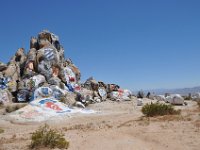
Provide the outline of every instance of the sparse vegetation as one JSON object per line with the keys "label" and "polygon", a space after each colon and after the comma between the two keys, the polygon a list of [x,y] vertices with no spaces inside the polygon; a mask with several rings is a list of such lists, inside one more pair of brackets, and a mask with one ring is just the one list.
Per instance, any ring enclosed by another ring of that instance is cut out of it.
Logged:
{"label": "sparse vegetation", "polygon": [[0,134],[3,133],[4,133],[4,131],[1,127],[0,129]]}
{"label": "sparse vegetation", "polygon": [[8,113],[10,113],[19,109],[26,106],[28,104],[18,104],[16,105],[10,105],[6,106],[5,111]]}
{"label": "sparse vegetation", "polygon": [[184,100],[192,100],[191,96],[183,96]]}
{"label": "sparse vegetation", "polygon": [[64,135],[56,130],[52,129],[50,129],[48,125],[45,124],[45,126],[41,127],[33,133],[32,134],[31,141],[32,139],[30,146],[31,149],[35,149],[45,147],[49,148],[53,148],[66,149],[69,147],[69,142],[65,140]]}
{"label": "sparse vegetation", "polygon": [[179,110],[175,110],[173,106],[171,105],[164,104],[158,103],[149,103],[151,104],[147,104],[142,107],[142,112],[145,116],[150,117],[156,116],[171,115],[175,115],[180,114],[181,111]]}
{"label": "sparse vegetation", "polygon": [[0,109],[3,108],[4,108],[4,106],[2,102],[0,102]]}
{"label": "sparse vegetation", "polygon": [[198,101],[197,104],[200,110],[200,101]]}

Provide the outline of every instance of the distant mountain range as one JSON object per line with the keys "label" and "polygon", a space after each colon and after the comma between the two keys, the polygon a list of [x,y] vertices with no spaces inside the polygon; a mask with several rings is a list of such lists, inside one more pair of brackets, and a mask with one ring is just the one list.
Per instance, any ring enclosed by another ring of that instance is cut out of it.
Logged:
{"label": "distant mountain range", "polygon": [[148,90],[144,90],[145,95],[147,92],[155,93],[157,95],[162,95],[166,93],[175,94],[188,95],[189,93],[193,94],[199,92],[200,92],[200,86],[196,86],[198,87],[187,88],[183,88],[171,89],[160,89]]}

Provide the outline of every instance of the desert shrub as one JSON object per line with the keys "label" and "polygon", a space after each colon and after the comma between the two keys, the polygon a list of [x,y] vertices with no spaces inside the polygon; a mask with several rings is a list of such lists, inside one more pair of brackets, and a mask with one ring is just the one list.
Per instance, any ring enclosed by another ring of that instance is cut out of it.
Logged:
{"label": "desert shrub", "polygon": [[4,106],[3,102],[0,102],[0,109],[3,108],[4,108]]}
{"label": "desert shrub", "polygon": [[4,131],[1,127],[0,129],[0,134],[3,133],[4,133]]}
{"label": "desert shrub", "polygon": [[158,116],[169,115],[173,115],[180,114],[180,110],[175,110],[173,106],[171,105],[164,104],[158,103],[149,103],[151,104],[147,104],[142,107],[142,113],[148,117]]}
{"label": "desert shrub", "polygon": [[200,110],[200,101],[198,101],[197,104]]}
{"label": "desert shrub", "polygon": [[67,149],[69,146],[69,142],[65,140],[64,135],[56,130],[52,129],[50,129],[48,125],[45,124],[43,127],[41,127],[33,133],[32,132],[31,141],[32,139],[30,146],[31,149],[35,149],[44,147],[51,148]]}
{"label": "desert shrub", "polygon": [[137,93],[137,98],[144,98],[144,92],[142,90]]}
{"label": "desert shrub", "polygon": [[183,96],[184,100],[191,100],[192,99],[191,96]]}
{"label": "desert shrub", "polygon": [[26,106],[28,104],[18,104],[16,105],[10,105],[6,106],[5,111],[8,113],[10,113],[19,109]]}

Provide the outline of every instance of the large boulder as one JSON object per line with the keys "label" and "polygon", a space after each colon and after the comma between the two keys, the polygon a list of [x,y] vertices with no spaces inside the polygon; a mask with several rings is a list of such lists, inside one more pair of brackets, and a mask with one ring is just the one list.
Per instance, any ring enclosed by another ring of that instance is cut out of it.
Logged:
{"label": "large boulder", "polygon": [[163,95],[157,95],[156,94],[155,99],[159,101],[163,101],[166,102],[166,97]]}
{"label": "large boulder", "polygon": [[21,79],[20,76],[20,67],[18,63],[14,62],[10,62],[7,67],[3,72],[4,77],[10,78],[14,81],[19,81]]}
{"label": "large boulder", "polygon": [[184,103],[184,99],[181,95],[177,94],[174,94],[166,97],[166,102],[169,102],[170,104],[177,105],[183,105]]}

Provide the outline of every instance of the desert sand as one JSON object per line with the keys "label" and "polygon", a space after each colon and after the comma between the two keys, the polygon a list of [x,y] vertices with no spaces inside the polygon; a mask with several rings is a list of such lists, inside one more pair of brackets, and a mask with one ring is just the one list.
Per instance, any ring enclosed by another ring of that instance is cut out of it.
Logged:
{"label": "desert sand", "polygon": [[[69,150],[199,150],[200,146],[200,112],[195,101],[187,101],[188,105],[180,106],[174,106],[178,109],[182,109],[181,115],[177,116],[167,116],[148,118],[144,117],[141,111],[142,106],[136,106],[136,99],[133,98],[132,101],[128,101],[116,102],[108,100],[102,103],[92,104],[88,106],[89,108],[97,111],[97,114],[76,114],[59,118],[55,118],[44,122],[26,123],[20,123],[11,121],[7,119],[7,115],[0,114],[0,127],[5,132],[0,134],[0,150],[23,150],[28,149],[28,145],[30,144],[31,133],[33,132],[46,123],[52,128],[58,129],[64,133],[65,137],[70,143]],[[144,103],[150,102],[152,100],[144,99]]]}

